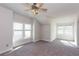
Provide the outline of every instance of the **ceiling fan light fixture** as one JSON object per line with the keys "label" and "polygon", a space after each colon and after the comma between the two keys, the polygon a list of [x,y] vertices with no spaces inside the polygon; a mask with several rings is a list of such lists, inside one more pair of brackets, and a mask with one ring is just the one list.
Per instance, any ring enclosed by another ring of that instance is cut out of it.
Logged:
{"label": "ceiling fan light fixture", "polygon": [[37,9],[32,9],[32,11],[33,15],[37,15],[39,12],[39,10]]}
{"label": "ceiling fan light fixture", "polygon": [[41,3],[33,3],[31,6],[30,10],[32,11],[33,15],[35,15],[39,14],[40,11],[47,11],[47,9],[43,8],[42,7],[43,4]]}

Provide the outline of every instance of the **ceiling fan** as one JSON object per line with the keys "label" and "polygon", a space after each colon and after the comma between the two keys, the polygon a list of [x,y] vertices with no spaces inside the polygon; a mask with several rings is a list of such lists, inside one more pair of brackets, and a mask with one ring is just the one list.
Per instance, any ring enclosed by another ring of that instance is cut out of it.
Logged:
{"label": "ceiling fan", "polygon": [[[32,3],[31,5],[30,3],[26,3],[25,7],[27,8],[25,9],[26,11],[32,11],[32,12],[35,15],[39,14],[41,11],[46,12],[47,11],[47,9],[43,7],[43,3]],[[28,9],[27,9],[28,8]]]}

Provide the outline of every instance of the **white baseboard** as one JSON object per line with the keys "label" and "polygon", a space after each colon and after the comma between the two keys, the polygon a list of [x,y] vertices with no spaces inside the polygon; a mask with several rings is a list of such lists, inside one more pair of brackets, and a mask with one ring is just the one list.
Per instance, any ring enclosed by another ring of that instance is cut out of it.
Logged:
{"label": "white baseboard", "polygon": [[8,49],[4,51],[0,52],[0,54],[6,53],[7,52],[13,49],[14,48],[9,48],[11,49]]}
{"label": "white baseboard", "polygon": [[33,42],[36,42],[40,40],[38,40],[33,40]]}
{"label": "white baseboard", "polygon": [[43,41],[51,42],[51,40],[45,39],[40,39]]}

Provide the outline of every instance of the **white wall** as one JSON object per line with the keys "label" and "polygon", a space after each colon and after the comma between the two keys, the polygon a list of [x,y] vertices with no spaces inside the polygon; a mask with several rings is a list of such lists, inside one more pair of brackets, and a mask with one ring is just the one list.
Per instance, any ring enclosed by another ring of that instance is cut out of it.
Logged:
{"label": "white wall", "polygon": [[79,47],[79,18],[78,16],[77,28],[77,44]]}
{"label": "white wall", "polygon": [[36,20],[34,20],[34,26],[33,24],[34,28],[33,26],[34,30],[33,32],[34,32],[33,36],[34,42],[37,41],[41,40],[46,41],[50,41],[50,24],[41,24]]}
{"label": "white wall", "polygon": [[74,25],[74,38],[76,43],[77,37],[77,15],[66,15],[68,16],[63,16],[58,18],[52,19],[51,24],[51,41],[55,40],[56,38],[56,24],[63,23],[63,24],[66,23],[73,23]]}
{"label": "white wall", "polygon": [[2,53],[11,49],[12,49],[12,11],[9,10],[5,8],[0,6],[0,53]]}
{"label": "white wall", "polygon": [[41,33],[40,31],[41,35],[41,40],[48,41],[50,41],[50,24],[41,24]]}
{"label": "white wall", "polygon": [[33,41],[35,42],[40,40],[41,39],[40,36],[40,28],[41,30],[40,23],[36,20],[34,18],[33,23]]}

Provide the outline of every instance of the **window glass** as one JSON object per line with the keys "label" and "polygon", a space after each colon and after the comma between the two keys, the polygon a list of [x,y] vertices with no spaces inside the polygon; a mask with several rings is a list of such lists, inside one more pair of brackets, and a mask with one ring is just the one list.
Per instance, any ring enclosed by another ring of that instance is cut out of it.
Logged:
{"label": "window glass", "polygon": [[25,24],[24,29],[27,30],[31,30],[31,24]]}
{"label": "window glass", "polygon": [[57,38],[61,39],[72,40],[73,40],[73,25],[64,25],[60,26],[62,25],[57,25]]}
{"label": "window glass", "polygon": [[71,26],[65,26],[65,34],[70,35],[73,33],[73,27]]}
{"label": "window glass", "polygon": [[13,23],[13,41],[18,41],[19,40],[31,38],[31,24],[27,24],[19,23],[14,22],[16,23]]}
{"label": "window glass", "polygon": [[24,39],[31,38],[31,31],[25,31],[25,35]]}
{"label": "window glass", "polygon": [[59,26],[58,29],[58,33],[57,31],[58,35],[64,34],[63,33],[64,26],[63,28],[63,26]]}
{"label": "window glass", "polygon": [[23,32],[21,31],[14,31],[13,36],[13,41],[17,41],[21,39],[23,39]]}
{"label": "window glass", "polygon": [[23,30],[23,24],[19,23],[14,23],[13,25],[13,29],[16,30]]}

